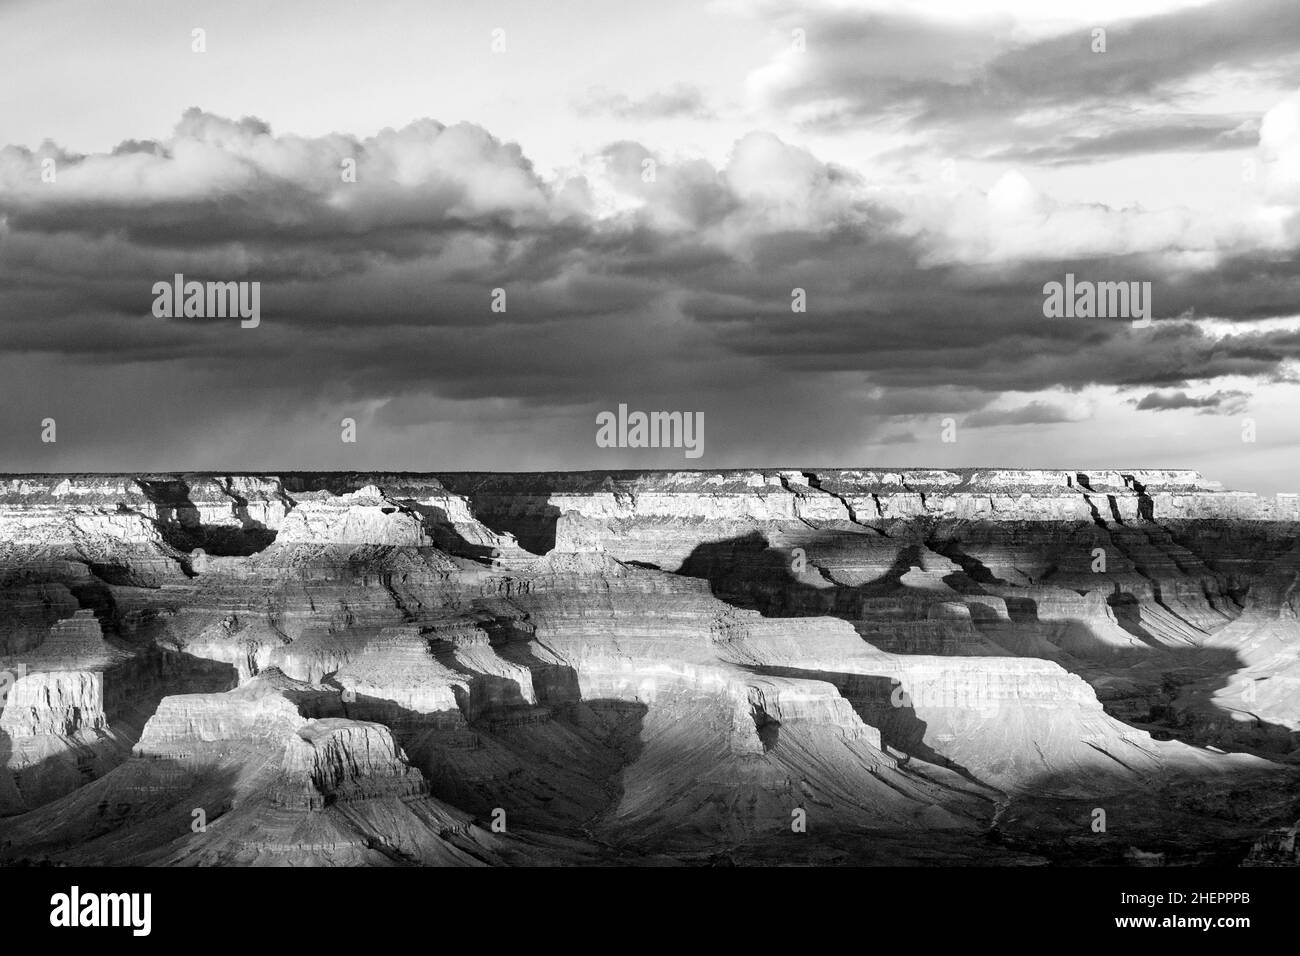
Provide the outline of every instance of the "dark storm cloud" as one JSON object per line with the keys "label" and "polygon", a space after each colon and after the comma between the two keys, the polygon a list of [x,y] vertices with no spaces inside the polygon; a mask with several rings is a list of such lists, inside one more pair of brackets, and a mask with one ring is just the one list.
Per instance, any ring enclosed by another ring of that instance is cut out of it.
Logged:
{"label": "dark storm cloud", "polygon": [[[1026,391],[1063,386],[1074,390],[1095,383],[1129,387],[1178,385],[1187,381],[1234,375],[1271,378],[1300,353],[1297,333],[1278,330],[1223,337],[1192,321],[1171,321],[1193,308],[1226,318],[1257,319],[1289,314],[1300,295],[1300,275],[1293,264],[1262,256],[1236,258],[1207,274],[1161,279],[1161,268],[1148,257],[1081,259],[994,270],[995,281],[972,281],[967,268],[918,266],[919,250],[900,240],[860,237],[856,242],[801,235],[770,238],[783,248],[764,257],[761,275],[751,279],[748,292],[737,286],[687,302],[686,308],[700,320],[731,332],[737,349],[793,372],[865,370],[877,382],[895,387],[930,381],[984,390],[1010,389]],[[1126,281],[1138,277],[1152,277],[1157,320],[1150,329],[1135,329],[1128,320],[1044,319],[1042,286],[1069,273],[1096,281]],[[809,291],[807,314],[792,313],[788,290],[803,283]]]}
{"label": "dark storm cloud", "polygon": [[[152,427],[178,430],[274,421],[328,442],[341,409],[390,437],[433,421],[459,436],[476,421],[506,447],[532,425],[563,435],[556,448],[589,447],[594,410],[630,407],[705,410],[713,440],[751,461],[883,436],[887,444],[910,440],[891,420],[971,412],[968,424],[1041,424],[1073,420],[1054,404],[1036,401],[1011,410],[984,410],[1004,392],[1077,391],[1091,385],[1163,390],[1232,375],[1272,381],[1300,354],[1300,333],[1272,330],[1224,336],[1193,320],[1171,320],[1190,308],[1228,320],[1280,314],[1300,289],[1290,257],[1243,252],[1201,272],[1169,267],[1155,255],[1091,254],[1049,259],[1050,245],[1073,231],[1039,215],[1041,261],[959,262],[944,236],[910,223],[907,210],[864,188],[861,178],[764,133],[742,138],[726,165],[666,161],[632,141],[610,145],[585,175],[545,181],[518,148],[472,126],[422,121],[368,138],[277,136],[255,119],[232,121],[191,110],[169,141],[85,158],[58,152],[58,181],[40,181],[40,153],[9,148],[0,158],[0,351],[58,365],[78,383],[79,404],[48,389],[48,371],[6,370],[9,413],[57,406],[69,433],[111,449],[137,421],[155,422],[160,402],[177,416]],[[1049,320],[1042,315],[1042,285],[1068,272],[1097,279],[1148,279],[1156,285],[1156,323],[1144,331],[1115,320]],[[177,273],[192,279],[261,281],[263,322],[254,330],[227,319],[155,319],[151,286]],[[122,420],[103,419],[86,382],[112,396]],[[618,197],[623,211],[598,210],[606,194]],[[339,175],[346,159],[356,159],[356,182]],[[792,309],[794,289],[804,291],[805,312]],[[497,289],[505,292],[505,311],[491,308]]]}
{"label": "dark storm cloud", "polygon": [[1243,409],[1249,398],[1247,393],[1234,390],[1220,390],[1210,395],[1202,396],[1192,396],[1183,391],[1165,393],[1153,392],[1131,403],[1138,409],[1159,411],[1185,409],[1196,409],[1203,413],[1236,414]]}

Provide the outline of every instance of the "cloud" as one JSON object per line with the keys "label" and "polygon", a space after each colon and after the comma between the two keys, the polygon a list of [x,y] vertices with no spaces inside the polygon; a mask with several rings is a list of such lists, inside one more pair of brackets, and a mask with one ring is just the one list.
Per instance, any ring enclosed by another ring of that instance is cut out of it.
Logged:
{"label": "cloud", "polygon": [[1045,401],[1034,401],[1022,406],[1003,409],[988,409],[968,415],[963,422],[964,426],[970,428],[983,428],[1009,425],[1044,424],[1079,421],[1089,417],[1086,411],[1082,413],[1076,409],[1070,409]]}
{"label": "cloud", "polygon": [[[516,144],[502,143],[478,126],[464,123],[448,126],[426,119],[364,139],[340,134],[316,138],[273,135],[268,124],[251,116],[235,121],[190,108],[167,141],[147,149],[132,143],[109,154],[78,156],[47,146],[36,152],[17,147],[0,148],[0,209],[12,228],[41,232],[121,232],[134,239],[187,245],[273,236],[301,240],[334,238],[341,234],[440,226],[519,228],[558,217],[551,198]],[[42,158],[54,158],[54,181],[42,179]]]}
{"label": "cloud", "polygon": [[1152,392],[1137,400],[1130,402],[1140,411],[1159,411],[1189,409],[1194,409],[1203,414],[1237,414],[1245,410],[1250,398],[1248,393],[1236,390],[1220,390],[1209,395],[1193,396],[1184,391],[1166,392]]}
{"label": "cloud", "polygon": [[[1292,80],[1300,63],[1300,8],[1288,0],[1220,0],[1123,19],[1098,15],[1091,23],[1058,24],[1048,33],[1012,16],[977,13],[957,20],[877,4],[855,9],[835,3],[767,14],[806,32],[806,50],[790,46],[748,77],[750,95],[760,109],[827,132],[884,123],[918,149],[923,143],[950,156],[1056,163],[1091,162],[1154,152],[1243,148],[1254,145],[1256,115],[1225,109],[1216,94],[1225,83],[1281,87]],[[1104,30],[1105,51],[1094,50],[1096,29]]]}
{"label": "cloud", "polygon": [[1062,123],[1059,135],[1046,140],[1010,143],[1002,148],[989,151],[982,158],[986,160],[1049,166],[1096,162],[1136,155],[1177,152],[1206,152],[1220,150],[1243,150],[1257,145],[1260,121],[1258,117],[1236,113],[1217,115],[1143,113],[1133,118],[1124,127],[1117,122],[1110,123],[1107,128],[1094,132],[1083,132],[1067,123]]}
{"label": "cloud", "polygon": [[698,87],[688,84],[678,84],[666,90],[656,91],[639,98],[631,98],[627,94],[598,89],[591,91],[577,103],[578,111],[584,115],[609,115],[617,118],[642,121],[679,118],[710,119],[714,114],[707,104],[703,93]]}
{"label": "cloud", "polygon": [[[255,455],[268,468],[278,449],[297,449],[317,467],[348,466],[336,432],[340,416],[356,417],[374,464],[418,463],[441,448],[465,448],[475,467],[505,467],[512,450],[533,441],[539,465],[592,460],[594,412],[618,406],[706,412],[710,454],[750,463],[914,440],[924,458],[934,416],[964,416],[971,428],[1069,426],[1086,416],[1077,394],[1089,388],[1164,390],[1285,381],[1300,357],[1300,332],[1245,325],[1255,318],[1289,313],[1300,292],[1296,257],[1184,210],[1147,211],[1059,201],[1015,174],[940,201],[891,190],[767,131],[742,135],[722,162],[663,154],[633,140],[607,144],[573,170],[539,172],[522,149],[479,127],[424,119],[370,136],[295,137],[254,118],[232,119],[189,110],[169,138],[85,156],[45,146],[0,149],[0,350],[12,359],[0,377],[0,449],[28,468],[41,463],[22,422],[55,413],[91,463],[131,447],[135,427],[153,428],[161,448],[203,449],[199,435],[248,423],[267,439],[230,440],[209,454]],[[255,330],[216,320],[158,320],[150,314],[152,284],[178,273],[197,279],[262,281],[262,324]],[[1044,319],[1041,287],[1069,273],[1095,280],[1152,280],[1157,320],[1146,330],[1121,321]],[[57,181],[41,182],[41,157],[56,157]],[[340,175],[346,159],[356,159],[356,183]],[[504,312],[490,307],[496,288],[507,295]],[[1179,317],[1192,308],[1215,323]]]}
{"label": "cloud", "polygon": [[918,442],[918,438],[912,432],[892,432],[881,436],[876,442],[882,445],[915,444]]}

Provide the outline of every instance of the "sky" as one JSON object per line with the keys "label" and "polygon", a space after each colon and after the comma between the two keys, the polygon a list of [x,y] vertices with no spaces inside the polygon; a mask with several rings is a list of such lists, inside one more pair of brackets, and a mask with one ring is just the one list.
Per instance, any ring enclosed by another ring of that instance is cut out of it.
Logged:
{"label": "sky", "polygon": [[[1267,493],[1300,490],[1300,5],[1291,0],[1036,2],[550,2],[92,2],[0,0],[0,471],[475,470],[790,467],[1194,468],[1230,487]],[[598,446],[596,416],[619,408],[703,414],[703,450]],[[200,282],[260,282],[261,319],[156,316],[154,285],[178,274]],[[1150,288],[1150,322],[1127,315],[1047,317],[1044,287],[1067,278]]]}

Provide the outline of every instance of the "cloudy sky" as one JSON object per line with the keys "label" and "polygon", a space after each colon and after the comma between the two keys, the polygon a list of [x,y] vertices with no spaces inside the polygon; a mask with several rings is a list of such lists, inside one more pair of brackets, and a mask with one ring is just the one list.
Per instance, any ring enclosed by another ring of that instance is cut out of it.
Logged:
{"label": "cloudy sky", "polygon": [[[374,468],[419,470],[872,465],[1196,468],[1230,486],[1265,492],[1300,489],[1300,5],[1291,0],[1155,0],[764,3],[746,0],[629,2],[501,0],[472,4],[338,0],[182,2],[7,0],[0,10],[0,274],[0,467],[3,471]],[[618,407],[704,412],[704,453],[596,447],[596,414]],[[178,273],[202,281],[260,281],[262,321],[155,318],[152,285]],[[1069,274],[1086,281],[1151,282],[1154,321],[1144,329],[1123,318],[1044,318],[1043,286]],[[356,419],[356,444],[340,441],[342,418]],[[42,419],[57,420],[57,442],[41,442]],[[805,290],[806,312],[792,311],[792,290]],[[505,289],[506,311],[492,311],[493,289]]]}

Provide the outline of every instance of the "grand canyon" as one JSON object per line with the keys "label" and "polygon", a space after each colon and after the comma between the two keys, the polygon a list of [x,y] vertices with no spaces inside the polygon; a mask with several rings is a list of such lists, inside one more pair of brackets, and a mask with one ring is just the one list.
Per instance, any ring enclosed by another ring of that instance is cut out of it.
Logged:
{"label": "grand canyon", "polygon": [[1300,713],[1300,495],[1233,492],[1191,470],[753,469],[700,471],[497,473],[28,474],[0,477],[0,863],[11,865],[273,865],[1220,864],[1295,864]]}

